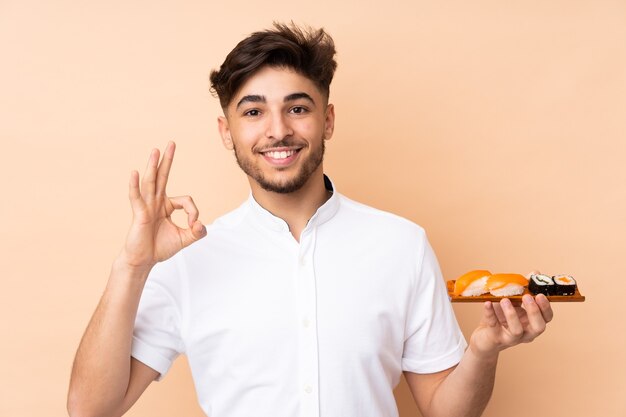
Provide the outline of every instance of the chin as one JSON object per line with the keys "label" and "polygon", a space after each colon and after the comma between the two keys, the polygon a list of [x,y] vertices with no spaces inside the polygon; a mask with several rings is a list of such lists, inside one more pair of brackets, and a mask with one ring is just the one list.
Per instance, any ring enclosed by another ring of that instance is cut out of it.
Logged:
{"label": "chin", "polygon": [[322,147],[307,157],[303,158],[291,166],[278,169],[274,168],[266,171],[261,165],[254,163],[254,161],[238,154],[236,146],[234,150],[236,160],[241,169],[264,190],[280,194],[287,194],[295,192],[303,188],[311,178],[315,177],[316,172],[321,169],[324,152],[324,143],[322,142]]}
{"label": "chin", "polygon": [[259,185],[263,190],[282,194],[287,194],[292,193],[301,189],[306,183],[310,177],[303,178],[299,177],[291,180],[287,181],[276,182],[268,181],[264,178],[253,178]]}

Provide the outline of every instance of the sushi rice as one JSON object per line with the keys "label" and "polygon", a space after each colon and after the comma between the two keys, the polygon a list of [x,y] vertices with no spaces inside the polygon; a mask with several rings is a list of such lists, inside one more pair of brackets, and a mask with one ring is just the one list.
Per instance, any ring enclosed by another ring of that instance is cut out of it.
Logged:
{"label": "sushi rice", "polygon": [[466,288],[461,294],[463,296],[479,296],[488,292],[486,286],[488,275],[478,279],[470,283]]}
{"label": "sushi rice", "polygon": [[493,296],[504,297],[518,295],[523,294],[524,290],[524,286],[517,284],[513,283],[509,283],[502,287],[495,289],[490,290],[490,292]]}

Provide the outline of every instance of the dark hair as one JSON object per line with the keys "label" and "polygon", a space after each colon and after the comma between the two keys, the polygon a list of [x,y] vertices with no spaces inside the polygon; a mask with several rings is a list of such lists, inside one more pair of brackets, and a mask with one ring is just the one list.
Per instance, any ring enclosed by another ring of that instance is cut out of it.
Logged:
{"label": "dark hair", "polygon": [[211,92],[218,95],[221,106],[225,109],[239,89],[247,80],[259,70],[266,66],[290,68],[314,82],[327,100],[329,93],[329,89],[337,64],[334,58],[336,52],[333,40],[323,29],[314,30],[310,28],[302,29],[293,24],[289,25],[274,22],[274,28],[254,33],[240,42],[228,55],[218,71],[214,70],[210,73]]}

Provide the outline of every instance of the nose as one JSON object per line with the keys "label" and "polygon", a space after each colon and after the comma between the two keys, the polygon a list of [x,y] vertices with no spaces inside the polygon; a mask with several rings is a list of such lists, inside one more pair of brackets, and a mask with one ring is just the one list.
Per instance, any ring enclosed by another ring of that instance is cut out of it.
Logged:
{"label": "nose", "polygon": [[266,130],[266,137],[277,140],[281,140],[289,136],[293,135],[293,130],[289,123],[289,121],[285,115],[281,113],[276,114],[268,118],[268,124]]}

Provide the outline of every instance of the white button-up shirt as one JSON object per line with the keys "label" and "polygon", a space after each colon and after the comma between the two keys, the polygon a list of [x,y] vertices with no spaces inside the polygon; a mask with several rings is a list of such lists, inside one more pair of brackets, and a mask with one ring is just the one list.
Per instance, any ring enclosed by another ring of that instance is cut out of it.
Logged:
{"label": "white button-up shirt", "polygon": [[251,197],[241,207],[219,219],[209,227],[207,236],[153,269],[142,295],[133,338],[132,356],[164,375],[178,354],[187,354],[201,407],[211,417],[347,417],[385,417],[398,415],[393,390],[399,381],[403,370],[420,373],[439,372],[458,363],[466,346],[453,313],[436,259],[421,228],[405,219],[356,203],[335,192],[309,221],[298,243],[290,233],[287,224],[264,209]]}

